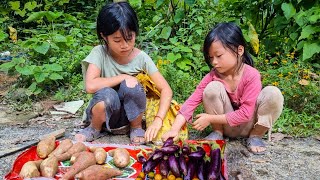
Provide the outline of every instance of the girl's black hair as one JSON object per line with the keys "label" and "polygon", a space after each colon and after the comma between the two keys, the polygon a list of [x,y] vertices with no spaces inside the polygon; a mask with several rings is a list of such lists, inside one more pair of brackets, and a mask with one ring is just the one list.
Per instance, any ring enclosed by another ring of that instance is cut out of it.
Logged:
{"label": "girl's black hair", "polygon": [[[210,61],[209,53],[209,49],[211,45],[214,41],[221,41],[222,45],[226,48],[230,49],[238,55],[237,50],[240,45],[244,47],[244,53],[241,57],[242,62],[247,64],[253,67],[253,60],[251,56],[247,51],[246,44],[243,34],[240,28],[240,27],[233,23],[219,23],[208,33],[205,39],[203,47],[203,52],[205,60],[209,67],[212,68],[211,59]],[[240,69],[243,64],[241,63],[242,64],[238,66],[238,70]]]}
{"label": "girl's black hair", "polygon": [[110,3],[104,6],[100,11],[97,18],[97,25],[96,29],[97,31],[97,35],[101,43],[103,43],[107,44],[104,40],[101,35],[101,33],[105,36],[111,35],[112,34],[119,30],[124,38],[127,42],[131,38],[132,34],[131,35],[132,30],[137,36],[139,32],[139,28],[137,16],[135,12],[128,2],[119,2],[115,3]]}

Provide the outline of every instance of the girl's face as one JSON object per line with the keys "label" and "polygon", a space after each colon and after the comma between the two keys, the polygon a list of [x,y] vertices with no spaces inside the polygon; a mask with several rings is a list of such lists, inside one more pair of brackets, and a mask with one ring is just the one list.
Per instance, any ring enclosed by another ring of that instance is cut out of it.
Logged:
{"label": "girl's face", "polygon": [[242,63],[240,62],[237,63],[238,59],[238,56],[240,57],[243,54],[244,50],[243,46],[239,46],[238,49],[238,55],[236,53],[229,49],[226,49],[222,44],[220,40],[219,40],[212,42],[212,43],[209,49],[209,55],[212,66],[221,74],[228,75],[232,75],[236,72],[237,66],[238,63]]}
{"label": "girl's face", "polygon": [[135,32],[131,32],[131,37],[127,39],[127,41],[124,39],[120,31],[121,30],[119,30],[114,33],[110,35],[106,36],[101,36],[105,39],[106,43],[107,41],[108,49],[114,58],[119,59],[127,58],[132,52],[134,48],[135,44]]}

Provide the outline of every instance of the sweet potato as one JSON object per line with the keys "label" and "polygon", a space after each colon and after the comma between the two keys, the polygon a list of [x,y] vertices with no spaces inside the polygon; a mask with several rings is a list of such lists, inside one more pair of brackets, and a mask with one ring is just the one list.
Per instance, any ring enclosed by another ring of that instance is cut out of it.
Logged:
{"label": "sweet potato", "polygon": [[75,175],[75,178],[81,180],[93,180],[91,179],[98,180],[104,180],[109,179],[113,177],[121,175],[122,173],[119,169],[105,167],[101,165],[92,165],[79,173]]}
{"label": "sweet potato", "polygon": [[37,146],[37,155],[41,158],[43,159],[47,157],[55,148],[55,140],[56,140],[55,136],[50,136],[40,141]]}
{"label": "sweet potato", "polygon": [[78,143],[73,144],[71,148],[68,149],[68,151],[62,154],[60,154],[56,155],[56,156],[58,160],[58,161],[62,161],[69,160],[73,154],[77,153],[78,152],[86,151],[87,147],[81,142],[76,142]]}
{"label": "sweet potato", "polygon": [[90,147],[90,149],[89,147],[90,151],[94,153],[96,159],[96,163],[99,164],[104,164],[107,157],[107,154],[105,150],[101,147]]}
{"label": "sweet potato", "polygon": [[75,162],[68,170],[63,176],[62,179],[65,180],[73,179],[76,174],[92,165],[95,165],[96,163],[96,161],[93,153],[86,151],[82,151],[84,152],[80,152],[79,156],[78,156],[76,161]]}
{"label": "sweet potato", "polygon": [[40,165],[40,170],[41,176],[46,177],[54,177],[56,174],[58,170],[58,159],[54,156],[50,156],[52,157],[49,157],[42,161],[42,163]]}
{"label": "sweet potato", "polygon": [[37,161],[29,161],[27,162],[23,165],[21,170],[19,174],[21,178],[28,178],[39,177],[40,175],[39,169],[40,165],[43,160],[39,160]]}
{"label": "sweet potato", "polygon": [[71,156],[70,161],[71,166],[73,164],[74,164],[77,158],[80,154],[82,152],[79,152],[75,153]]}
{"label": "sweet potato", "polygon": [[118,148],[108,151],[109,155],[113,157],[113,160],[116,167],[123,168],[127,166],[130,162],[130,155],[128,151],[126,149],[122,148]]}
{"label": "sweet potato", "polygon": [[55,150],[51,152],[48,156],[50,157],[54,155],[56,156],[60,154],[62,154],[66,152],[67,152],[68,149],[72,147],[73,144],[71,139],[64,139],[66,140],[62,140],[59,145],[55,148]]}

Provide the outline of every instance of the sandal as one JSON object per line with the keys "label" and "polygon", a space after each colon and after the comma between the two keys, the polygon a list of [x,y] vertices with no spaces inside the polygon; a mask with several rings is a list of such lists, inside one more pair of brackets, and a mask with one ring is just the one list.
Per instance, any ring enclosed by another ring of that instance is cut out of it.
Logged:
{"label": "sandal", "polygon": [[85,139],[84,141],[89,142],[95,141],[94,140],[99,138],[102,137],[102,133],[101,135],[100,131],[97,130],[90,126],[87,127],[81,130],[78,134],[82,135],[86,138]]}
{"label": "sandal", "polygon": [[145,140],[144,142],[134,142],[135,138],[139,137],[143,137],[144,139],[145,131],[145,130],[141,128],[131,128],[130,131],[130,138],[131,144],[138,145],[139,145],[145,144]]}
{"label": "sandal", "polygon": [[266,150],[258,152],[252,151],[252,147],[266,147],[265,143],[264,143],[260,137],[253,136],[255,137],[249,137],[247,140],[247,149],[251,152],[256,155],[261,155],[265,154]]}
{"label": "sandal", "polygon": [[223,140],[224,138],[222,137],[224,136],[219,133],[215,131],[212,132],[207,136],[203,139],[208,140]]}

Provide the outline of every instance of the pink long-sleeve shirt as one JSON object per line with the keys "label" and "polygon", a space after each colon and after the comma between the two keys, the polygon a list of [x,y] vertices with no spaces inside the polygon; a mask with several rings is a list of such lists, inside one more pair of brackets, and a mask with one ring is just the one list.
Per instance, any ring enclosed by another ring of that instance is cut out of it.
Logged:
{"label": "pink long-sleeve shirt", "polygon": [[185,102],[182,106],[179,112],[188,122],[192,121],[192,116],[195,110],[200,103],[202,103],[203,93],[205,88],[210,82],[215,81],[219,81],[224,84],[227,93],[230,99],[231,103],[236,105],[237,108],[234,108],[234,111],[226,113],[226,117],[227,121],[230,126],[236,126],[250,121],[251,120],[255,110],[255,106],[257,98],[262,88],[261,78],[260,74],[257,69],[245,64],[244,70],[240,81],[235,91],[233,93],[229,88],[226,82],[219,77],[213,68],[201,81],[193,93]]}

